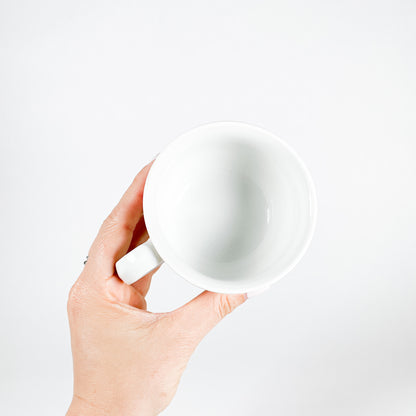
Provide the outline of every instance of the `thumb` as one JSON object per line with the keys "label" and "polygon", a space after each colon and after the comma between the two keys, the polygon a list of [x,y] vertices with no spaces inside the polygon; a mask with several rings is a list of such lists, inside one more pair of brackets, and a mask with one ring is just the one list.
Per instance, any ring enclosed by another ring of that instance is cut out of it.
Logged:
{"label": "thumb", "polygon": [[227,315],[244,302],[247,298],[246,294],[223,294],[205,291],[172,313],[176,314],[175,319],[181,333],[186,338],[192,340],[197,344],[209,331]]}

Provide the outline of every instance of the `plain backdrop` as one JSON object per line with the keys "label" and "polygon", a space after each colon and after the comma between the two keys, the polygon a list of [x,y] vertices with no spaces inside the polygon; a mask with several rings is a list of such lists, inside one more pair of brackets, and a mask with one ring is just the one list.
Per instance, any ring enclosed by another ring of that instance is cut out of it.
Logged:
{"label": "plain backdrop", "polygon": [[[367,416],[408,416],[416,414],[416,6],[415,0],[284,1],[246,0],[177,1],[0,0],[0,248],[1,264],[0,415],[64,415],[72,396],[72,365],[66,309],[67,293],[82,269],[83,260],[100,225],[137,172],[179,134],[199,124],[219,120],[235,120],[258,124],[285,139],[306,162],[316,183],[320,214],[313,243],[299,266],[267,292],[252,299],[225,320],[200,344],[185,372],[177,394],[164,416],[202,415]],[[200,292],[164,265],[155,278],[148,298],[151,311],[172,310]]]}

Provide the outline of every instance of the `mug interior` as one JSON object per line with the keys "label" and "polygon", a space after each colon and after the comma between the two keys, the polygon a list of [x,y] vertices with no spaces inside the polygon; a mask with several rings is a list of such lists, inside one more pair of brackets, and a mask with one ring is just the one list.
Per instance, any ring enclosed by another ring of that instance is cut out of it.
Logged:
{"label": "mug interior", "polygon": [[145,187],[144,204],[145,221],[152,241],[161,256],[171,267],[188,280],[203,288],[217,292],[236,293],[255,290],[270,283],[286,274],[300,258],[309,242],[313,231],[316,208],[312,182],[306,169],[296,154],[283,142],[263,129],[240,123],[224,123],[206,125],[190,131],[172,143],[165,151],[160,154],[152,167]]}

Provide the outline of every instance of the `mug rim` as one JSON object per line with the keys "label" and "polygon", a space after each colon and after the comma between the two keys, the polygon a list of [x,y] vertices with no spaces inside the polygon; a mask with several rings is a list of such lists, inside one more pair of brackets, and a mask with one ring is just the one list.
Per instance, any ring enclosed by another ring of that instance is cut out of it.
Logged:
{"label": "mug rim", "polygon": [[[317,203],[316,190],[310,172],[301,158],[287,143],[271,132],[261,127],[244,122],[232,121],[217,121],[199,125],[181,134],[164,148],[156,158],[148,174],[144,189],[143,200],[143,212],[145,224],[151,241],[162,259],[169,267],[186,280],[199,288],[215,292],[233,294],[259,291],[281,279],[295,267],[304,255],[310,245],[316,227],[317,217]],[[173,150],[183,145],[182,143],[188,139],[190,133],[195,133],[202,129],[219,127],[247,129],[269,136],[278,141],[281,146],[291,154],[299,165],[306,180],[309,195],[310,207],[310,219],[305,237],[297,254],[289,264],[277,274],[265,283],[255,283],[239,288],[227,286],[226,281],[211,281],[209,287],[202,284],[200,280],[205,280],[207,276],[191,267],[186,262],[180,261],[170,248],[169,244],[165,244],[159,232],[155,202],[153,195],[159,176],[159,167],[161,163],[165,163],[165,157]]]}

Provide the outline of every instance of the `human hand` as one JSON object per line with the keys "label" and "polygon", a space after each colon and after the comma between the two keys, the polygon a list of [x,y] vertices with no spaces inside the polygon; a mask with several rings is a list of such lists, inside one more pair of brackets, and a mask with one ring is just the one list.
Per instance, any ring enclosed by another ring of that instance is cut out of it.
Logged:
{"label": "human hand", "polygon": [[158,414],[169,404],[175,393],[182,374],[193,351],[205,335],[225,316],[246,300],[246,295],[226,295],[205,291],[185,305],[169,313],[151,313],[147,311],[145,297],[150,287],[153,271],[132,285],[128,285],[119,279],[115,270],[115,263],[129,251],[148,239],[143,216],[142,200],[145,181],[152,164],[148,164],[136,177],[117,205],[102,225],[90,249],[85,267],[69,293],[68,308],[74,369],[74,395],[67,415],[116,415],[120,416],[137,415],[145,416]]}

